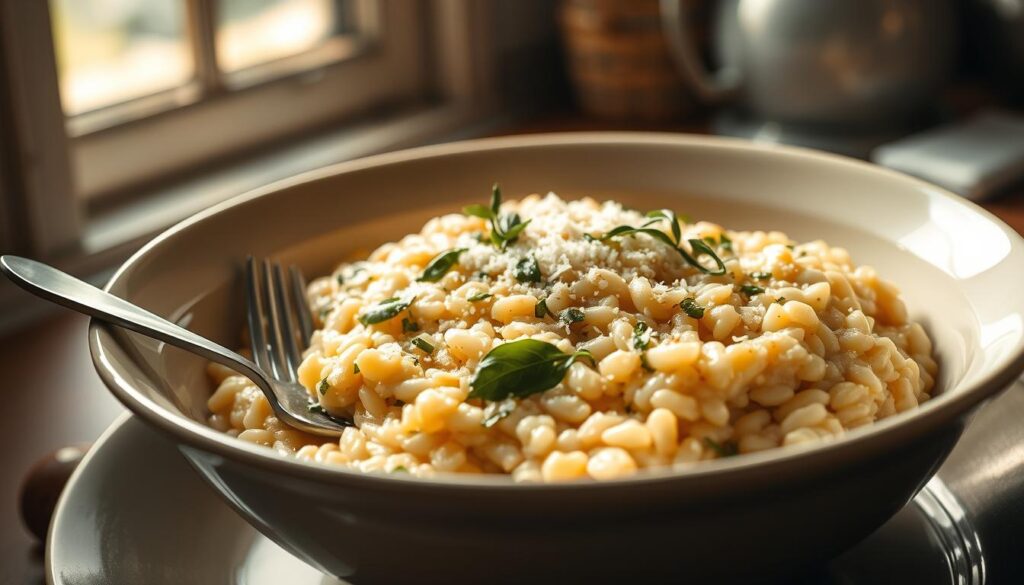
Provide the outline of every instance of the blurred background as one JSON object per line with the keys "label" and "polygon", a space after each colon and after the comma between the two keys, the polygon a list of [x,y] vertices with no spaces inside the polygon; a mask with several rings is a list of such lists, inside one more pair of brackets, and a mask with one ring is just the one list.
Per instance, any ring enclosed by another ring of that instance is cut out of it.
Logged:
{"label": "blurred background", "polygon": [[[0,250],[43,260],[100,285],[127,256],[160,231],[212,204],[296,173],[387,150],[473,137],[526,132],[620,130],[709,133],[820,148],[877,162],[931,180],[983,204],[1020,231],[1024,226],[1024,0],[340,0],[0,0]],[[94,438],[119,410],[93,375],[85,346],[85,319],[53,310],[4,281],[0,283],[0,369],[8,373],[7,386],[34,390],[12,394],[12,413],[55,412],[50,426],[6,427],[0,445],[24,441],[37,447],[15,455],[18,474],[47,449]],[[17,479],[1,485],[0,581],[37,582],[40,552],[13,516]],[[67,416],[70,395],[80,411]]]}
{"label": "blurred background", "polygon": [[[516,0],[53,0],[36,2],[2,1],[0,80],[0,250],[39,257],[97,282],[143,242],[167,226],[225,198],[302,171],[386,150],[466,137],[521,132],[616,129],[705,132],[816,147],[880,162],[930,179],[969,196],[986,197],[1020,172],[1021,146],[1010,160],[979,160],[968,178],[943,176],[943,165],[963,162],[958,147],[979,158],[979,146],[1002,152],[1024,141],[1021,119],[1012,113],[1024,103],[1024,0]],[[0,282],[1,330],[31,319],[41,304],[22,311],[26,298]],[[955,132],[919,142],[920,132],[951,125]]]}

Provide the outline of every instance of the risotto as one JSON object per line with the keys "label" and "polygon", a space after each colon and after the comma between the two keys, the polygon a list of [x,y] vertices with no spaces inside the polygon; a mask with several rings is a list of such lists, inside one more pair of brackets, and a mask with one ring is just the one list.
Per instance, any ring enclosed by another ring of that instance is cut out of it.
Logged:
{"label": "risotto", "polygon": [[657,467],[685,468],[704,461],[784,446],[832,440],[849,430],[913,408],[929,398],[937,370],[928,337],[920,325],[909,320],[898,290],[869,267],[854,265],[847,251],[820,241],[797,243],[778,231],[730,231],[707,221],[690,222],[667,209],[643,214],[615,202],[565,201],[552,194],[503,203],[496,186],[491,203],[430,220],[418,234],[409,235],[310,283],[307,295],[318,325],[297,375],[311,396],[311,406],[355,422],[335,441],[292,430],[275,418],[266,399],[251,382],[218,365],[209,368],[218,388],[209,400],[210,423],[220,430],[300,458],[362,470],[425,476],[441,472],[510,474],[515,481],[550,482],[581,478],[614,479]]}

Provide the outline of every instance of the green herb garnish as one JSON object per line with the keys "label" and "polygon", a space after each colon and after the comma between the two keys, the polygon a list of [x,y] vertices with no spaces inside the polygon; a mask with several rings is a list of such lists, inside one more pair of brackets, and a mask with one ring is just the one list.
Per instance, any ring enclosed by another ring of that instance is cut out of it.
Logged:
{"label": "green herb garnish", "polygon": [[412,299],[401,299],[397,297],[393,297],[385,300],[374,306],[366,310],[363,314],[358,317],[359,322],[365,326],[380,323],[394,318],[411,305]]}
{"label": "green herb garnish", "polygon": [[457,264],[460,255],[467,250],[464,248],[457,248],[440,253],[435,256],[427,265],[424,270],[422,275],[418,278],[419,281],[434,282],[438,281]]}
{"label": "green herb garnish", "polygon": [[512,400],[507,400],[496,405],[495,411],[484,419],[481,424],[484,428],[491,428],[501,420],[507,417],[515,410],[516,402]]}
{"label": "green herb garnish", "polygon": [[645,322],[639,321],[635,326],[633,332],[632,344],[635,350],[643,350],[647,349],[650,343],[651,333],[650,327]]}
{"label": "green herb garnish", "polygon": [[513,272],[517,281],[521,283],[536,283],[541,282],[542,278],[540,268],[536,260],[533,256],[527,256],[518,261],[515,266]]}
{"label": "green herb garnish", "polygon": [[519,235],[532,220],[522,221],[517,213],[501,215],[500,208],[502,196],[499,185],[495,183],[492,187],[491,207],[476,204],[465,207],[462,211],[467,215],[478,217],[488,220],[491,225],[490,239],[493,244],[501,249],[505,249],[509,243],[513,243]]}
{"label": "green herb garnish", "polygon": [[558,319],[568,325],[583,321],[585,319],[585,315],[583,311],[575,307],[571,307],[562,311],[559,315]]}
{"label": "green herb garnish", "polygon": [[392,469],[390,473],[396,473],[400,472],[404,473],[408,473],[409,471],[405,466],[399,465]]}
{"label": "green herb garnish", "polygon": [[687,297],[680,304],[680,306],[687,315],[693,318],[698,319],[702,318],[705,312],[705,308],[697,304],[696,300],[692,297]]}
{"label": "green herb garnish", "polygon": [[336,276],[336,281],[338,285],[343,285],[345,281],[345,280],[344,276],[340,273],[339,272]]}
{"label": "green herb garnish", "polygon": [[724,233],[720,237],[720,245],[722,249],[731,252],[733,251],[733,244],[731,239]]}
{"label": "green herb garnish", "polygon": [[[699,239],[693,238],[687,240],[692,250],[688,252],[681,245],[681,229],[676,214],[670,210],[665,209],[648,212],[647,216],[653,218],[639,227],[635,227],[627,225],[618,226],[598,238],[602,241],[606,241],[615,237],[630,236],[643,233],[668,245],[677,251],[684,261],[704,273],[714,275],[721,275],[727,273],[724,263],[707,243]],[[659,229],[648,227],[662,220],[668,220],[670,225],[671,236]],[[702,256],[709,256],[715,264],[715,268],[709,268],[699,261]]]}
{"label": "green herb garnish", "polygon": [[583,350],[570,354],[565,354],[552,344],[533,339],[523,339],[502,344],[488,352],[481,361],[470,383],[471,391],[467,397],[495,401],[511,397],[524,397],[550,389],[562,381],[569,367],[578,359],[588,359],[594,361],[590,352]]}
{"label": "green herb garnish", "polygon": [[427,354],[432,354],[435,349],[434,345],[429,342],[424,336],[419,336],[413,339],[409,342]]}
{"label": "green herb garnish", "polygon": [[770,280],[773,275],[771,272],[765,271],[757,272],[751,273],[751,278],[758,280]]}
{"label": "green herb garnish", "polygon": [[493,295],[489,293],[477,293],[467,298],[467,300],[474,303],[482,301],[492,297]]}
{"label": "green herb garnish", "polygon": [[357,363],[353,362],[353,374],[358,374],[360,373],[360,369]]}
{"label": "green herb garnish", "polygon": [[749,296],[753,296],[765,292],[765,289],[761,287],[756,285],[744,284],[739,287],[740,291]]}
{"label": "green herb garnish", "polygon": [[730,457],[738,454],[738,449],[735,443],[728,441],[724,443],[719,443],[709,437],[704,437],[704,443],[721,457]]}
{"label": "green herb garnish", "polygon": [[542,298],[544,299],[539,300],[535,306],[534,313],[536,318],[542,318],[551,313],[550,312],[546,303],[546,298]]}
{"label": "green herb garnish", "polygon": [[784,297],[780,297],[774,301],[781,305],[784,305],[789,300]]}
{"label": "green herb garnish", "polygon": [[421,326],[408,318],[402,318],[402,326],[403,332],[414,332],[419,331],[420,327]]}
{"label": "green herb garnish", "polygon": [[318,383],[317,388],[318,392],[322,395],[326,394],[330,386],[328,380],[325,378]]}

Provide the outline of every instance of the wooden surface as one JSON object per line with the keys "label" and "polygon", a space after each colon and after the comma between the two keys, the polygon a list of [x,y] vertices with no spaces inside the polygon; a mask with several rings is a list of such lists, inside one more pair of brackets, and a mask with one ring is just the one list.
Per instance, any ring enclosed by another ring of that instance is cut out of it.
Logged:
{"label": "wooden surface", "polygon": [[[104,388],[93,368],[88,352],[86,340],[87,318],[63,312],[49,320],[0,340],[0,370],[4,376],[4,422],[0,429],[4,473],[0,474],[0,583],[25,584],[43,583],[41,546],[28,534],[18,515],[18,490],[25,471],[39,458],[59,447],[95,439],[123,409]],[[535,120],[516,129],[520,133],[609,129],[655,129],[598,122],[570,116]],[[1018,231],[1024,234],[1024,188],[1019,188],[983,205]],[[703,126],[696,124],[681,124],[672,130],[700,132]]]}

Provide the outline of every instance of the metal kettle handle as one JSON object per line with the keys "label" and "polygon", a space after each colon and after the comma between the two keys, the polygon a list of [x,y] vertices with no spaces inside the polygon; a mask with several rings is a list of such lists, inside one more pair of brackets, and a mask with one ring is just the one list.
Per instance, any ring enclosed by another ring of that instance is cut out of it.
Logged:
{"label": "metal kettle handle", "polygon": [[738,92],[741,80],[737,71],[727,68],[713,72],[706,70],[690,33],[693,17],[692,0],[660,0],[660,8],[662,29],[669,46],[669,51],[684,79],[702,101],[709,103],[721,103],[729,100]]}

